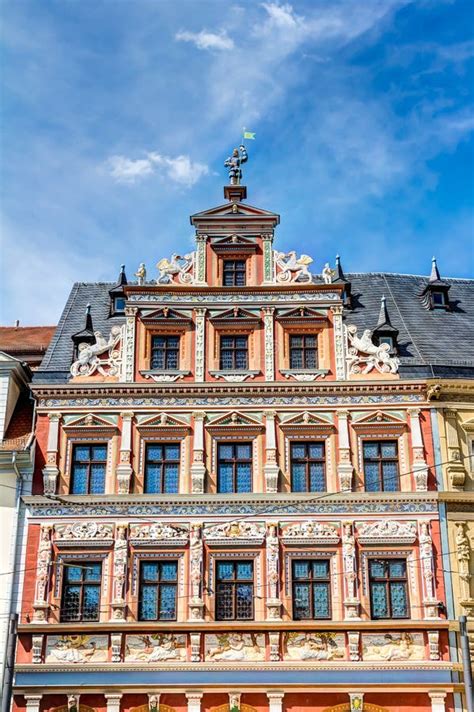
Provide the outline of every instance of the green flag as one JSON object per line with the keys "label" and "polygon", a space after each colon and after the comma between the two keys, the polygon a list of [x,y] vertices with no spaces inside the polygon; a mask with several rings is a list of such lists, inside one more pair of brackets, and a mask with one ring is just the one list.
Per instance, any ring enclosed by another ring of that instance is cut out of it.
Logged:
{"label": "green flag", "polygon": [[255,140],[256,133],[252,132],[244,131],[243,136],[244,140],[245,139]]}

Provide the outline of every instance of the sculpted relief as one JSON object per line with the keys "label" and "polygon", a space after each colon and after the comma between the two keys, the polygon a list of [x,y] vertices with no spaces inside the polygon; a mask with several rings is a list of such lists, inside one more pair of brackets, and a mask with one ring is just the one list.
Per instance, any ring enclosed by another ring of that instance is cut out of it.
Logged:
{"label": "sculpted relief", "polygon": [[78,356],[71,366],[70,370],[72,377],[84,376],[88,377],[97,374],[97,373],[105,377],[114,377],[120,374],[122,363],[122,355],[123,327],[113,326],[110,332],[108,339],[105,339],[100,331],[95,331],[94,333],[96,340],[95,344],[83,343],[78,344]]}
{"label": "sculpted relief", "polygon": [[374,369],[380,373],[385,374],[389,373],[397,374],[400,363],[399,358],[390,354],[390,346],[386,343],[382,343],[378,345],[374,344],[372,340],[372,332],[368,329],[364,330],[362,336],[357,336],[357,327],[353,325],[348,325],[346,329],[349,345],[347,359],[346,359],[350,374],[368,374]]}
{"label": "sculpted relief", "polygon": [[131,662],[160,662],[165,661],[186,662],[186,634],[154,633],[153,634],[135,635],[127,635],[126,639],[125,654],[125,660]]}
{"label": "sculpted relief", "polygon": [[422,633],[392,632],[394,633],[366,634],[362,634],[362,657],[364,661],[377,660],[393,661],[416,660],[423,660],[425,656],[425,649]]}
{"label": "sculpted relief", "polygon": [[45,660],[46,663],[69,663],[73,664],[93,662],[105,662],[108,658],[108,636],[72,635],[67,635],[63,636],[47,636],[47,642]]}
{"label": "sculpted relief", "polygon": [[289,632],[284,634],[284,660],[305,660],[320,661],[341,660],[345,659],[345,637],[343,633],[338,634],[329,632],[314,633],[304,632]]}
{"label": "sculpted relief", "polygon": [[205,659],[217,661],[263,661],[265,658],[265,636],[262,634],[232,632],[205,636]]}

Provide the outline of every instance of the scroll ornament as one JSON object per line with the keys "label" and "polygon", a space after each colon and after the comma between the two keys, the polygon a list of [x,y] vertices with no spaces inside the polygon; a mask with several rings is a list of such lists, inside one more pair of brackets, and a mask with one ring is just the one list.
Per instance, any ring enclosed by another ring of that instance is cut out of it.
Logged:
{"label": "scroll ornament", "polygon": [[72,377],[83,376],[91,376],[97,373],[106,377],[118,376],[120,372],[122,364],[123,327],[113,326],[109,335],[108,339],[105,339],[100,331],[94,331],[96,342],[92,344],[81,342],[78,347],[78,358],[71,366],[70,370]]}
{"label": "scroll ornament", "polygon": [[349,343],[347,359],[350,374],[368,374],[374,369],[383,374],[388,373],[394,374],[398,372],[400,361],[398,357],[390,355],[390,346],[386,343],[382,343],[378,345],[374,344],[372,340],[372,333],[370,329],[365,329],[361,337],[357,336],[357,327],[353,325],[346,326],[346,331]]}

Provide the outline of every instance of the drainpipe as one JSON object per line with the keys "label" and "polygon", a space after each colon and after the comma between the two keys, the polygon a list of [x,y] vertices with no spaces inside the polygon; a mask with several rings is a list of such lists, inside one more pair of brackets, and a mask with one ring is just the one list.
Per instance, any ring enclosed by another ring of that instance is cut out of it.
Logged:
{"label": "drainpipe", "polygon": [[459,616],[460,632],[460,639],[462,655],[463,671],[464,682],[466,702],[467,712],[473,712],[474,708],[472,671],[471,667],[469,643],[467,628],[467,619],[465,615]]}

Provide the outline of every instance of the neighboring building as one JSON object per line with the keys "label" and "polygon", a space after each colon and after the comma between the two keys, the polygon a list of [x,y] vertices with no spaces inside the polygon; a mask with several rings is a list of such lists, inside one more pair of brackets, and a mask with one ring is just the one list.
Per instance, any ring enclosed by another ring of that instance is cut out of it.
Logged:
{"label": "neighboring building", "polygon": [[20,361],[27,363],[32,370],[36,370],[39,367],[53,335],[56,329],[56,326],[30,326],[26,327],[20,326],[18,322],[14,327],[0,327],[0,351],[6,353]]}
{"label": "neighboring building", "polygon": [[27,497],[29,523],[15,684],[15,710],[38,712],[71,710],[119,712],[248,712],[461,710],[459,667],[446,608],[452,591],[446,591],[441,552],[443,525],[438,512],[439,464],[436,406],[427,378],[471,378],[474,373],[473,280],[440,279],[435,265],[431,277],[388,274],[344,274],[338,259],[335,274],[310,275],[311,258],[273,250],[273,238],[279,215],[247,205],[244,185],[225,187],[226,204],[191,216],[196,232],[195,252],[159,261],[159,280],[148,279],[140,268],[139,284],[128,284],[123,269],[116,284],[75,284],[33,386],[37,404],[37,450],[32,497]]}

